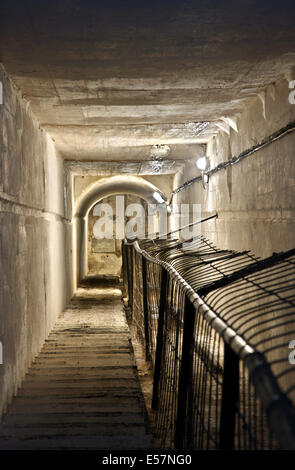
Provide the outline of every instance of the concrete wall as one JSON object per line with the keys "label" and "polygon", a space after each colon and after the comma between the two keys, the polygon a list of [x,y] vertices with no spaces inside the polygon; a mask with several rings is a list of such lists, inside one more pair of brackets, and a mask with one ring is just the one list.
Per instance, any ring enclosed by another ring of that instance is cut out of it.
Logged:
{"label": "concrete wall", "polygon": [[[6,74],[5,70],[0,67],[0,79],[3,85],[3,102],[0,106],[0,248],[1,252],[0,265],[0,339],[3,345],[3,363],[0,367],[0,415],[15,392],[32,360],[39,351],[46,337],[71,294],[71,227],[64,218],[63,183],[62,161],[56,153],[54,144],[44,130],[40,129],[30,110]],[[65,243],[68,243],[68,253],[65,253]]]}
{"label": "concrete wall", "polygon": [[[196,183],[183,191],[173,200],[180,202],[201,203],[203,215],[217,211],[218,219],[203,224],[201,232],[219,247],[240,250],[251,249],[256,255],[264,257],[276,252],[287,250],[295,247],[295,132],[293,132],[235,165],[212,175],[208,189],[204,190],[201,183]],[[207,151],[212,167],[239,154],[246,149],[251,147],[295,119],[295,105],[290,104],[288,98],[290,91],[287,80],[283,78],[275,84],[268,87],[265,93],[265,117],[263,113],[262,101],[256,96],[246,105],[244,111],[238,118],[238,133],[231,129],[230,135],[220,131],[217,136],[211,139]],[[179,175],[175,184],[180,184],[198,174],[194,160],[187,163],[183,174]]]}

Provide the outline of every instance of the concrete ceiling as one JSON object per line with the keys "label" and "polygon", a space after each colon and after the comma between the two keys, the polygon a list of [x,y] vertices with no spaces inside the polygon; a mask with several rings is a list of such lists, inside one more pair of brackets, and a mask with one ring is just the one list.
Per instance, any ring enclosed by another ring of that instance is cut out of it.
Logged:
{"label": "concrete ceiling", "polygon": [[103,176],[126,175],[135,175],[139,176],[154,175],[173,175],[179,171],[183,171],[186,162],[182,160],[174,160],[170,159],[153,160],[129,161],[110,161],[112,160],[104,161],[92,161],[88,162],[84,161],[65,161],[64,164],[65,171],[74,176],[83,175],[93,176],[98,175]]}
{"label": "concrete ceiling", "polygon": [[[233,116],[239,112],[248,98],[274,81],[295,64],[295,26],[294,21],[295,1],[211,0],[204,1],[190,0],[136,0],[2,0],[0,10],[0,59],[31,106],[42,126],[48,130],[64,158],[70,160],[135,160],[150,160],[150,149],[153,144],[168,144],[172,150],[167,157],[173,160],[190,158],[199,151],[198,143],[204,143],[216,130],[214,122],[224,116]],[[204,121],[209,124],[200,127]]]}

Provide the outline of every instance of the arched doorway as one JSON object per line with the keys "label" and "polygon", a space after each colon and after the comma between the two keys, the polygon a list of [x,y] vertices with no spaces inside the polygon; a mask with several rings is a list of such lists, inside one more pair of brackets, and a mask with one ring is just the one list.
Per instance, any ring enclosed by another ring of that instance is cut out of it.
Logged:
{"label": "arched doorway", "polygon": [[75,208],[74,226],[75,236],[75,259],[77,283],[86,276],[88,271],[88,216],[91,209],[99,202],[109,196],[116,195],[134,195],[151,204],[156,204],[159,202],[155,197],[156,194],[164,201],[168,200],[161,190],[151,183],[140,177],[134,176],[115,176],[101,179],[90,186],[81,196]]}

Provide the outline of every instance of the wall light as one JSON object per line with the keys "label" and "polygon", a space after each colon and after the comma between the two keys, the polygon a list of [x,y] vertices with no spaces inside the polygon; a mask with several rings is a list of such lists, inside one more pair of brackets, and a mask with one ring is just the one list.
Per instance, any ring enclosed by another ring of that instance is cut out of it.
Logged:
{"label": "wall light", "polygon": [[172,212],[172,208],[170,204],[166,203],[167,205],[166,209],[167,207],[167,213],[171,214]]}
{"label": "wall light", "polygon": [[205,173],[201,176],[203,176],[202,179],[204,189],[206,189],[208,185],[209,181],[209,175]]}
{"label": "wall light", "polygon": [[209,170],[210,166],[210,162],[208,157],[204,156],[197,158],[196,164],[197,168],[201,171],[203,188],[205,189],[208,187],[209,179],[209,175],[205,172]]}
{"label": "wall light", "polygon": [[196,160],[196,164],[197,168],[201,171],[207,171],[205,170],[209,169],[209,161],[208,157],[204,156],[201,157]]}
{"label": "wall light", "polygon": [[165,202],[165,201],[161,195],[157,192],[154,192],[153,195],[154,199],[159,203],[161,204]]}
{"label": "wall light", "polygon": [[170,147],[167,145],[159,144],[155,144],[157,145],[153,145],[150,151],[150,154],[152,158],[161,158],[165,157],[169,154],[170,150]]}

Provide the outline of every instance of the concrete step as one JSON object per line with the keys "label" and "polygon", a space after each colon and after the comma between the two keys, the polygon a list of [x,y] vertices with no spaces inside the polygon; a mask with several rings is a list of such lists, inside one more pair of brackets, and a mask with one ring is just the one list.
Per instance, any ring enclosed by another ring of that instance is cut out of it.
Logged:
{"label": "concrete step", "polygon": [[107,393],[111,395],[118,393],[127,393],[134,394],[138,393],[138,385],[136,380],[132,381],[129,380],[124,383],[124,386],[121,382],[119,385],[117,381],[104,381],[104,384],[99,383],[99,386],[91,387],[88,388],[86,387],[82,389],[78,388],[73,389],[68,387],[51,388],[45,390],[41,388],[36,387],[32,388],[21,388],[16,397],[39,397],[45,395],[50,399],[50,397],[69,396],[76,397],[74,396],[81,397],[96,396]]}
{"label": "concrete step", "polygon": [[89,363],[77,360],[76,362],[70,363],[63,363],[63,364],[52,362],[47,362],[43,364],[36,366],[32,367],[28,373],[26,374],[26,378],[35,377],[39,375],[50,375],[54,374],[68,376],[78,375],[80,376],[82,375],[91,377],[93,375],[100,375],[105,371],[114,371],[123,370],[121,371],[129,370],[135,367],[132,361],[128,358],[127,360],[124,359],[116,361],[117,360],[107,361],[100,361],[94,365],[89,365]]}
{"label": "concrete step", "polygon": [[107,355],[126,354],[130,354],[130,347],[129,345],[122,347],[118,347],[116,348],[112,345],[103,345],[99,346],[77,346],[75,347],[71,346],[67,346],[59,347],[61,346],[43,348],[42,352],[37,356],[40,358],[46,356],[46,357],[57,353],[73,354],[78,355],[78,354],[93,355],[102,354]]}
{"label": "concrete step", "polygon": [[0,441],[10,439],[16,437],[20,439],[52,438],[82,437],[83,436],[115,436],[126,435],[140,437],[138,436],[146,437],[146,428],[144,424],[116,423],[115,428],[113,423],[74,423],[62,423],[51,425],[48,424],[28,425],[20,427],[10,426],[6,426],[4,432],[0,432]]}
{"label": "concrete step", "polygon": [[22,403],[18,404],[17,402],[13,403],[8,409],[8,413],[27,415],[27,414],[58,413],[73,413],[82,411],[96,413],[94,412],[108,413],[112,412],[123,413],[142,412],[144,415],[142,406],[136,397],[132,397],[123,399],[119,398],[115,399],[111,397],[111,398],[102,399],[98,400],[94,403],[90,401],[86,403],[82,402],[70,403],[65,401],[61,402],[50,401],[40,402],[36,401],[29,406]]}
{"label": "concrete step", "polygon": [[115,449],[119,450],[152,449],[153,445],[152,437],[148,435],[146,436],[124,436],[91,436],[59,438],[42,438],[22,440],[16,438],[3,440],[0,441],[0,450],[44,450],[48,449],[55,450],[80,450]]}
{"label": "concrete step", "polygon": [[64,404],[66,406],[81,406],[85,404],[85,407],[98,405],[99,406],[104,405],[108,405],[113,404],[118,406],[128,404],[136,406],[138,403],[138,399],[136,395],[126,394],[117,395],[106,393],[104,395],[100,395],[93,397],[65,397],[61,396],[57,397],[49,397],[47,396],[30,398],[20,397],[16,397],[13,404],[11,409],[15,410],[15,409],[23,407],[24,409],[33,408],[38,406],[42,406],[47,404],[50,406],[60,406]]}
{"label": "concrete step", "polygon": [[[116,387],[125,388],[131,387],[130,388],[136,387],[138,391],[138,386],[136,378],[134,376],[133,380],[129,378],[121,378],[119,382],[116,378],[103,379],[92,381],[87,380],[85,381],[76,382],[72,382],[73,386],[71,388],[75,391],[80,390],[83,392],[91,392],[97,390],[112,390]],[[21,388],[22,392],[27,393],[28,391],[33,393],[35,392],[44,394],[47,390],[50,394],[52,390],[59,392],[69,390],[69,386],[66,382],[57,384],[52,381],[48,381],[47,379],[44,381],[38,381],[40,382],[33,381],[29,383],[26,380]]]}
{"label": "concrete step", "polygon": [[63,354],[58,357],[49,357],[42,360],[34,363],[30,370],[30,373],[40,370],[49,369],[55,368],[55,365],[63,365],[67,367],[78,367],[80,363],[82,368],[96,369],[101,368],[122,367],[129,367],[133,365],[133,361],[131,359],[128,355],[122,356],[122,355],[114,357],[105,357],[103,354],[102,357],[90,356],[65,357]]}
{"label": "concrete step", "polygon": [[86,381],[95,385],[96,381],[108,379],[125,380],[134,378],[135,374],[132,368],[113,368],[97,369],[94,371],[89,372],[89,375],[85,374],[78,374],[71,377],[69,374],[56,374],[54,377],[52,373],[46,375],[46,372],[35,375],[33,374],[29,374],[26,376],[26,380],[23,386],[25,387],[33,384],[40,383],[40,385],[45,386],[48,382],[48,386],[54,382],[57,386],[62,383],[68,383],[73,382],[73,384],[79,382],[84,382]]}
{"label": "concrete step", "polygon": [[44,425],[53,426],[61,424],[72,425],[70,424],[77,425],[85,423],[102,424],[116,426],[116,424],[125,424],[123,425],[133,424],[138,425],[143,423],[142,414],[142,410],[132,410],[132,412],[127,413],[115,411],[103,412],[88,412],[84,410],[77,412],[43,413],[35,413],[25,416],[25,421],[22,415],[11,412],[4,417],[3,423],[6,426],[21,427],[33,425],[37,426],[40,425]]}
{"label": "concrete step", "polygon": [[137,381],[135,378],[133,381],[129,380],[122,382],[118,383],[118,381],[104,381],[104,383],[99,382],[99,386],[91,387],[88,388],[86,387],[82,389],[78,388],[72,389],[68,387],[50,388],[45,390],[41,388],[36,387],[30,388],[21,388],[18,393],[16,397],[24,397],[28,396],[33,397],[37,397],[44,394],[49,397],[60,396],[81,396],[79,397],[88,396],[97,396],[101,394],[107,393],[111,394],[120,393],[138,393],[138,386]]}

